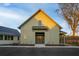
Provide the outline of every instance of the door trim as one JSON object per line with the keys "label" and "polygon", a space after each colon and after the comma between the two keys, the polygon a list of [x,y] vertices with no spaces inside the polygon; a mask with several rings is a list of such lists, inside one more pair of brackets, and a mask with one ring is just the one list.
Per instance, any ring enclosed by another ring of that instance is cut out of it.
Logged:
{"label": "door trim", "polygon": [[[45,42],[45,32],[35,32],[35,44],[44,44]],[[43,41],[38,41],[40,40],[39,36],[43,37],[42,38],[41,40]]]}

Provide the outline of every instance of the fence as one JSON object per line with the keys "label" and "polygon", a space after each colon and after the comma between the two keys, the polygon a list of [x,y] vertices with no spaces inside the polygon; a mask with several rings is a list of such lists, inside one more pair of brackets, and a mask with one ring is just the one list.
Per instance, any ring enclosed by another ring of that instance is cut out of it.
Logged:
{"label": "fence", "polygon": [[60,43],[65,43],[67,45],[72,45],[79,46],[79,36],[67,36],[63,37],[60,37]]}

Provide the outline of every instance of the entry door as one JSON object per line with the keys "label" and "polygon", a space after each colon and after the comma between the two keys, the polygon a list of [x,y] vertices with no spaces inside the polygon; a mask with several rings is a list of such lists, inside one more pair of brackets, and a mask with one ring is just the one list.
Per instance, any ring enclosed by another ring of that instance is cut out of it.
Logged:
{"label": "entry door", "polygon": [[44,44],[44,36],[45,36],[44,32],[36,32],[35,34],[35,38],[36,44]]}

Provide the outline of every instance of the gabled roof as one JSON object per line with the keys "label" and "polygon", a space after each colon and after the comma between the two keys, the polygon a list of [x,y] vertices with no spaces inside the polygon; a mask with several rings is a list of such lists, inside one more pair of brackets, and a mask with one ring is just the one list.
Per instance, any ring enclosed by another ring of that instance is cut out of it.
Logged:
{"label": "gabled roof", "polygon": [[40,12],[44,13],[50,20],[56,23],[59,28],[61,29],[62,27],[57,23],[50,17],[42,10],[40,9],[35,13],[23,23],[18,27],[19,29],[25,24],[32,18]]}
{"label": "gabled roof", "polygon": [[0,34],[7,35],[19,36],[20,36],[20,33],[15,29],[10,28],[6,27],[0,26]]}

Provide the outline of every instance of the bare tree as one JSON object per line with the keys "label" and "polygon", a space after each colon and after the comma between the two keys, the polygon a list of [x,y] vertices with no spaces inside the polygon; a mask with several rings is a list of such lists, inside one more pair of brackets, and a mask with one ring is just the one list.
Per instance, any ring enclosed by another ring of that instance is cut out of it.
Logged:
{"label": "bare tree", "polygon": [[72,28],[73,36],[75,36],[77,27],[78,26],[79,18],[79,4],[77,3],[62,3],[60,4],[59,5],[60,9],[58,10],[62,12],[61,13],[64,17],[66,21],[67,21],[70,26],[71,30]]}
{"label": "bare tree", "polygon": [[79,24],[78,22],[77,30],[76,31],[79,36]]}

